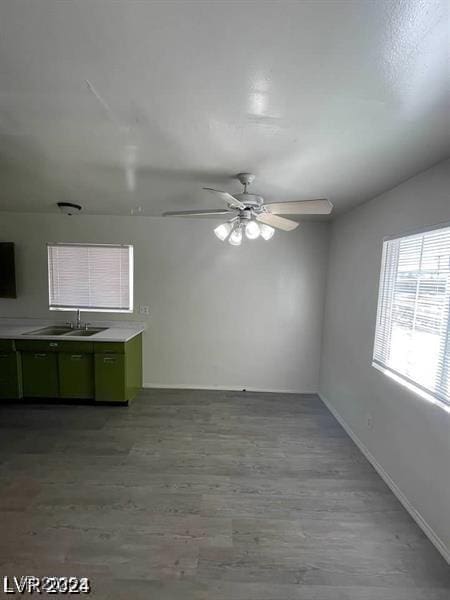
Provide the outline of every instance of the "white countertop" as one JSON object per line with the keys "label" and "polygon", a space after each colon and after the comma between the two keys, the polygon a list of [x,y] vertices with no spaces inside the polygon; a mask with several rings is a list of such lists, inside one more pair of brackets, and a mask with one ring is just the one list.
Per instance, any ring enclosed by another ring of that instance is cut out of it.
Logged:
{"label": "white countertop", "polygon": [[121,342],[126,342],[145,330],[145,324],[141,322],[96,321],[89,324],[89,328],[100,327],[106,327],[106,330],[89,336],[65,335],[29,335],[29,333],[38,329],[50,326],[64,326],[65,323],[60,321],[47,321],[32,319],[0,319],[0,339],[54,340],[68,341]]}

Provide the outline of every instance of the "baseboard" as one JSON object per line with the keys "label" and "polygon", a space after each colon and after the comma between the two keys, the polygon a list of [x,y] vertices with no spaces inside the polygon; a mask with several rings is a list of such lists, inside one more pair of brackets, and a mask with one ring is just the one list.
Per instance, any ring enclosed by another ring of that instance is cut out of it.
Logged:
{"label": "baseboard", "polygon": [[450,550],[418,511],[409,501],[405,495],[386,471],[378,462],[365,445],[353,431],[342,417],[324,396],[318,393],[319,397],[367,459],[410,515],[447,562],[450,564]]}
{"label": "baseboard", "polygon": [[288,389],[266,388],[260,388],[240,386],[213,385],[191,384],[170,384],[148,383],[143,384],[144,389],[174,389],[205,390],[228,391],[245,391],[252,392],[271,393],[294,394],[317,394],[317,390],[300,390]]}

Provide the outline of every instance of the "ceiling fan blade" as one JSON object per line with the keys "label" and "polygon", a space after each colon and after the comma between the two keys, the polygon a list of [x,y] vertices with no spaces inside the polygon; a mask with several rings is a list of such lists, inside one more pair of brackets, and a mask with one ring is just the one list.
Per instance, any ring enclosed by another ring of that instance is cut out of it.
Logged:
{"label": "ceiling fan blade", "polygon": [[269,212],[273,214],[288,214],[292,215],[321,214],[330,214],[333,208],[333,204],[327,199],[318,199],[314,200],[297,201],[278,203],[269,203],[264,205]]}
{"label": "ceiling fan blade", "polygon": [[263,212],[256,215],[257,222],[258,221],[273,227],[279,229],[286,231],[290,231],[296,229],[299,225],[299,223],[270,213]]}
{"label": "ceiling fan blade", "polygon": [[225,209],[208,209],[204,210],[198,210],[176,211],[167,211],[161,214],[165,217],[171,216],[180,217],[208,217],[226,215],[234,215],[235,213],[229,210]]}
{"label": "ceiling fan blade", "polygon": [[204,187],[203,189],[212,193],[216,196],[221,198],[224,201],[230,206],[234,208],[245,209],[245,205],[240,201],[229,193],[211,188]]}

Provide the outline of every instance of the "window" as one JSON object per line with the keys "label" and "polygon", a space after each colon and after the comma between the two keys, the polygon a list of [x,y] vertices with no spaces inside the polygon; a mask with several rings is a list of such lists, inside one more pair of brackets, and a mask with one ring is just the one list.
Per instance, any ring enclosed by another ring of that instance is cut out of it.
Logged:
{"label": "window", "polygon": [[412,235],[390,239],[384,242],[373,362],[388,371],[436,399],[450,405],[450,226]]}
{"label": "window", "polygon": [[133,247],[128,245],[65,244],[48,244],[48,260],[49,306],[50,310],[74,310],[79,309],[87,311],[108,312],[133,312]]}

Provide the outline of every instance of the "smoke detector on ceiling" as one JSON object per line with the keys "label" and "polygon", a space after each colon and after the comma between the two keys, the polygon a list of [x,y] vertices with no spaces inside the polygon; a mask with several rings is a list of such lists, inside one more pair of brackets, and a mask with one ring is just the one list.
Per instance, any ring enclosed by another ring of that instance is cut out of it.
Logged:
{"label": "smoke detector on ceiling", "polygon": [[77,204],[66,202],[58,202],[57,205],[61,212],[62,213],[68,215],[72,215],[81,212],[82,208],[82,206]]}

